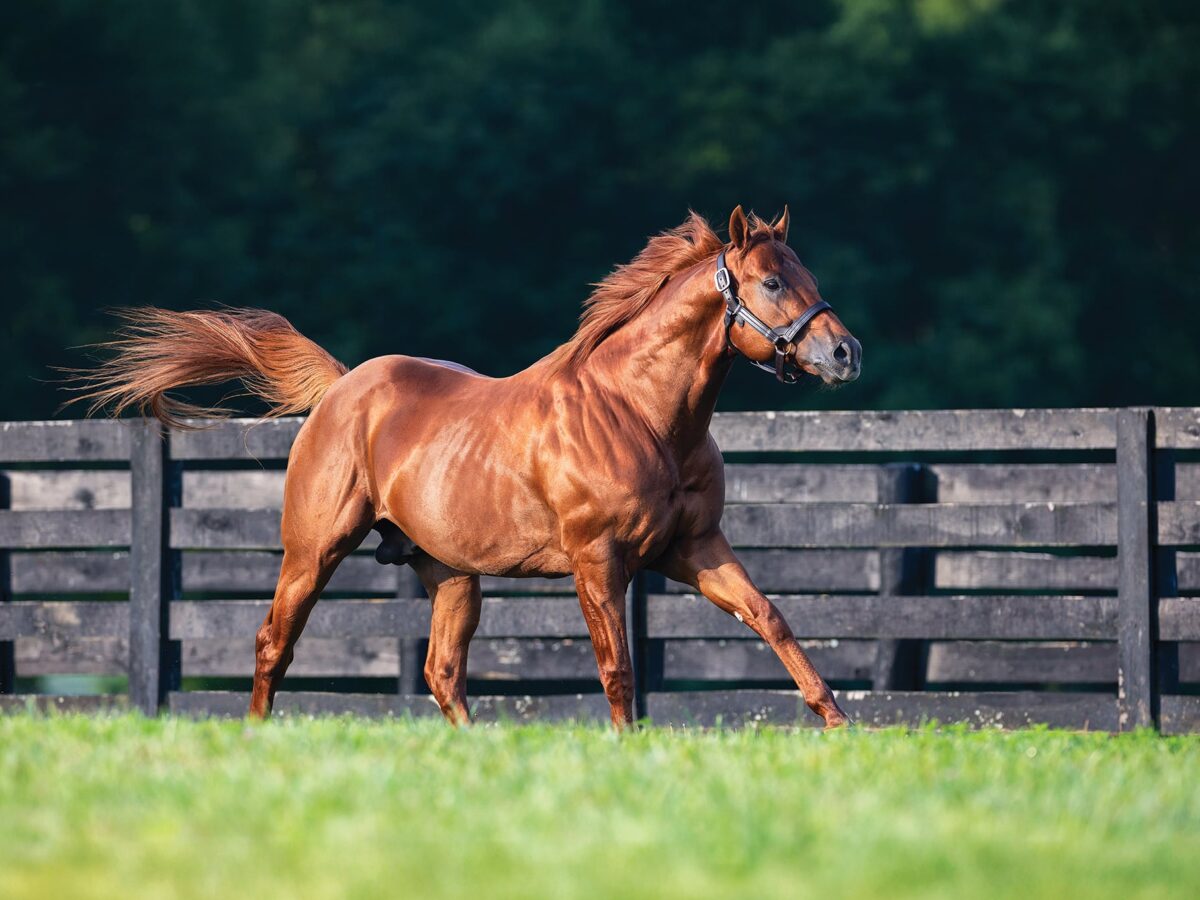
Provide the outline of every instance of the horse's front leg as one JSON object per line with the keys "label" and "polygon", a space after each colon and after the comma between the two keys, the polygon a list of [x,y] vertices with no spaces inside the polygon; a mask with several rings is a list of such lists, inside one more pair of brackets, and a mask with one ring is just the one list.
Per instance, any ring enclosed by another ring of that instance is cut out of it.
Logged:
{"label": "horse's front leg", "polygon": [[753,583],[720,529],[699,538],[688,538],[678,543],[667,556],[656,563],[654,568],[674,579],[692,585],[717,606],[746,624],[769,644],[792,676],[810,709],[824,720],[827,729],[848,726],[851,720],[837,704],[832,692],[796,640],[790,627],[778,610]]}
{"label": "horse's front leg", "polygon": [[581,606],[595,652],[600,678],[611,709],[612,722],[619,731],[633,725],[634,680],[625,620],[625,593],[629,580],[624,564],[609,547],[596,547],[577,557],[574,568],[575,583]]}

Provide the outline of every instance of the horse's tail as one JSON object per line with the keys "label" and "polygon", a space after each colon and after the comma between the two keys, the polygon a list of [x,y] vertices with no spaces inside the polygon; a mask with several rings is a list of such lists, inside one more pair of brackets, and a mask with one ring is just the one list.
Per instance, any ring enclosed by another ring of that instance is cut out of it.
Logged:
{"label": "horse's tail", "polygon": [[167,423],[186,426],[182,419],[227,417],[224,408],[193,405],[167,393],[178,388],[240,380],[248,392],[265,400],[271,417],[305,412],[316,406],[331,385],[349,370],[318,345],[299,333],[286,318],[270,311],[251,309],[177,312],[150,307],[116,311],[124,323],[116,338],[98,346],[113,355],[94,370],[75,371],[69,385],[79,394],[71,402],[89,402],[89,415],[106,408],[113,417],[129,409],[152,414]]}

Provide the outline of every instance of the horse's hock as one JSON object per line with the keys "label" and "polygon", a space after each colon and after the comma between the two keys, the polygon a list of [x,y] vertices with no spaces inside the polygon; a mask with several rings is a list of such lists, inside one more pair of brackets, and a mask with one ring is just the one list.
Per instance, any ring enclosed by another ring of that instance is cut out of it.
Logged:
{"label": "horse's hock", "polygon": [[[1200,731],[1200,409],[719,413],[711,428],[727,459],[726,531],[758,585],[771,594],[850,714],[870,725],[938,719],[1010,727],[1036,723],[1110,731],[1155,725],[1165,732]],[[283,465],[301,420],[286,419],[160,434],[157,424],[140,421],[10,422],[0,432],[0,709],[125,706],[199,714],[243,714],[254,664],[254,638],[278,576]],[[439,715],[420,676],[430,613],[409,567],[376,563],[376,533],[338,569],[301,640],[275,709],[283,712]],[[628,601],[639,713],[658,723],[700,724],[758,722],[816,724],[774,654],[743,625],[677,586],[648,575],[637,578]],[[470,656],[472,707],[478,719],[609,718],[584,622],[569,581],[485,579],[483,617]],[[93,691],[78,697],[49,694],[64,684]],[[63,682],[55,676],[117,676]]]}

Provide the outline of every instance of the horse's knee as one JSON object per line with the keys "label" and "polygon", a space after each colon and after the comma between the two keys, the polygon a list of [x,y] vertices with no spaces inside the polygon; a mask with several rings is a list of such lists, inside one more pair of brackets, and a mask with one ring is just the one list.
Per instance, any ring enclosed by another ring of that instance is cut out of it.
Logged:
{"label": "horse's knee", "polygon": [[256,668],[258,673],[270,677],[280,674],[289,665],[293,655],[292,648],[272,640],[271,635],[260,630],[259,634],[256,640]]}
{"label": "horse's knee", "polygon": [[[792,638],[793,634],[782,614],[768,600],[748,606],[749,617],[745,619],[745,623],[772,645]],[[743,616],[738,615],[739,620]]]}

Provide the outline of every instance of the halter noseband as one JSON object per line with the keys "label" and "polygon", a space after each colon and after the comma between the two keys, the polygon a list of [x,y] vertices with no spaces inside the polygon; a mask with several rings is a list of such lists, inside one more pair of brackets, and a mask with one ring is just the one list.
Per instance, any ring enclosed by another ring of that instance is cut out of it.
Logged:
{"label": "halter noseband", "polygon": [[735,321],[750,327],[771,342],[775,349],[774,366],[750,359],[751,364],[774,374],[781,383],[790,384],[799,381],[798,375],[786,367],[796,339],[815,317],[824,311],[831,311],[831,305],[822,300],[805,309],[803,313],[782,330],[777,330],[767,325],[747,308],[734,291],[731,275],[725,263],[725,251],[721,250],[717,258],[717,267],[715,275],[715,286],[725,299],[727,308],[724,320],[727,346],[733,347],[728,334]]}

